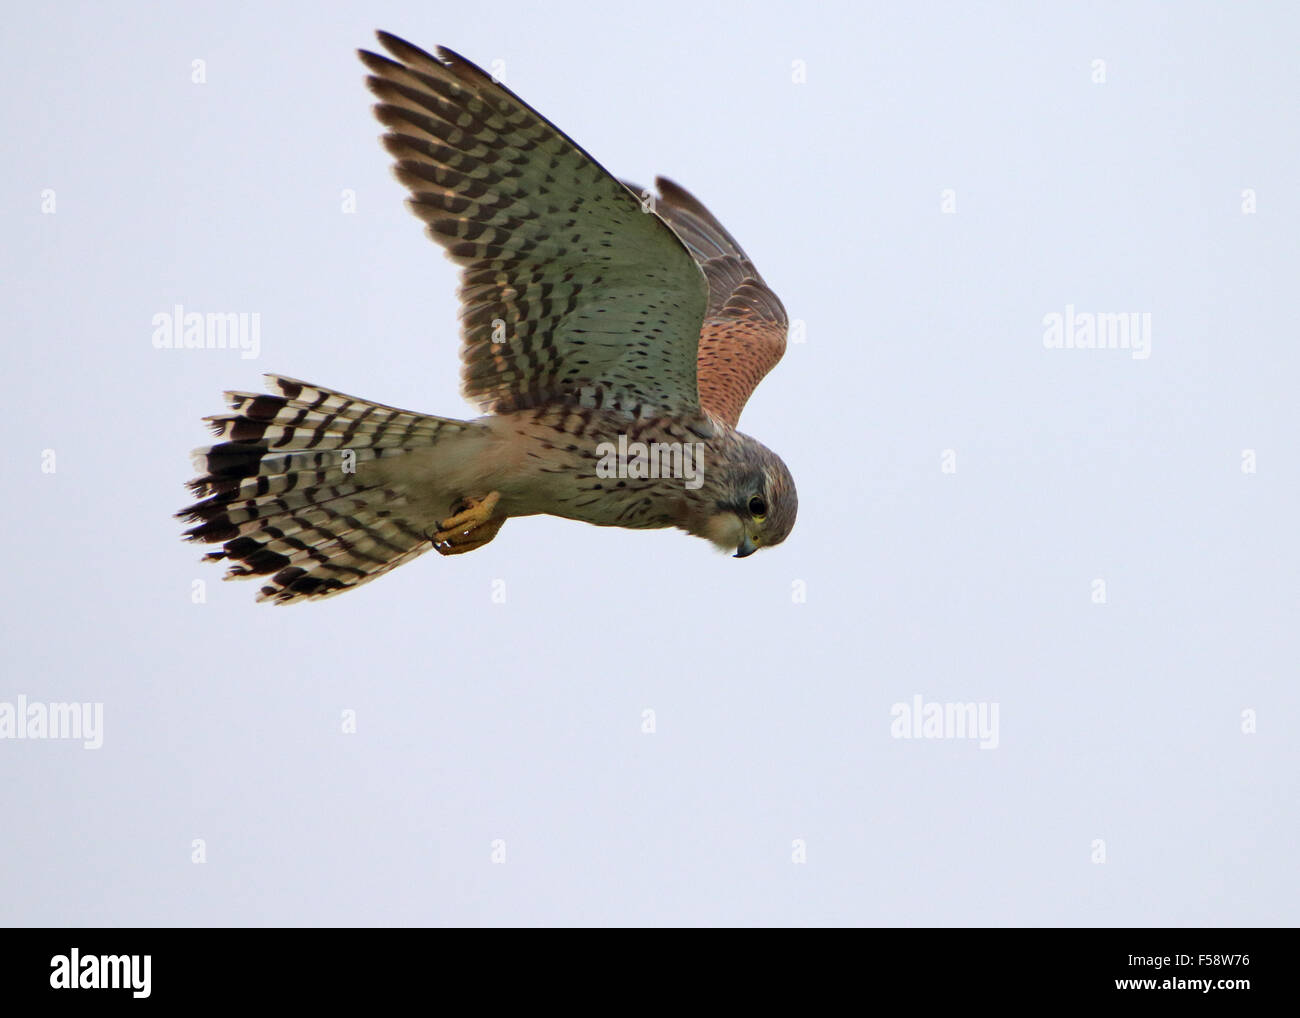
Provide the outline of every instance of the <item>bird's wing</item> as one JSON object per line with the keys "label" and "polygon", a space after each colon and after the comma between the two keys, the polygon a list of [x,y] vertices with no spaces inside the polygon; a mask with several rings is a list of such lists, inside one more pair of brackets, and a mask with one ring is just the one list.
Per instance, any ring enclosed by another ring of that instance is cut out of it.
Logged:
{"label": "bird's wing", "polygon": [[703,273],[674,231],[655,215],[646,214],[633,194],[563,133],[474,64],[440,46],[435,56],[382,31],[377,37],[395,60],[361,50],[370,88],[380,101],[374,112],[388,130],[382,141],[396,160],[395,175],[410,190],[409,208],[427,224],[427,233],[461,266],[462,392],[488,412],[498,413],[560,401],[687,417],[700,414],[696,354],[708,289]]}
{"label": "bird's wing", "polygon": [[[709,412],[735,428],[746,402],[763,377],[775,366],[785,352],[788,321],[784,307],[733,237],[694,196],[672,181],[658,176],[654,208],[676,233],[707,276],[709,295],[698,348],[698,383],[700,403]],[[629,183],[628,187],[648,198],[648,193]]]}

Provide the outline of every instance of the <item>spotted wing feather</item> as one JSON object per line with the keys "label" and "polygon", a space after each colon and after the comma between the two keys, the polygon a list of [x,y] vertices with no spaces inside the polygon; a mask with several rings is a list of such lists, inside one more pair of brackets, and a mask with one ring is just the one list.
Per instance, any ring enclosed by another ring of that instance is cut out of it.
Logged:
{"label": "spotted wing feather", "polygon": [[486,411],[500,413],[559,401],[665,412],[684,417],[699,413],[696,356],[708,289],[702,272],[676,235],[573,141],[475,65],[443,47],[434,56],[385,32],[378,37],[394,59],[362,51],[370,88],[380,101],[374,113],[389,130],[382,141],[396,160],[395,175],[410,190],[409,208],[427,224],[427,232],[461,267],[463,393]]}

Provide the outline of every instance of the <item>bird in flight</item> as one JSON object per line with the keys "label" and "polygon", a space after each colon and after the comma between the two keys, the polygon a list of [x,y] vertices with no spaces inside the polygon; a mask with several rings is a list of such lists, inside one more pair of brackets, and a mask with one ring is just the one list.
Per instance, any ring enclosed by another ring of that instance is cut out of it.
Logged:
{"label": "bird in flight", "polygon": [[196,452],[195,503],[177,515],[193,523],[188,539],[222,545],[204,558],[231,562],[226,578],[262,577],[259,599],[281,604],[328,597],[366,583],[432,548],[445,555],[463,554],[491,542],[509,517],[548,514],[602,526],[682,529],[740,557],[785,541],[796,519],[797,497],[793,478],[777,454],[735,428],[749,395],[784,353],[788,323],[784,308],[731,235],[691,193],[661,177],[655,194],[617,180],[566,135],[474,64],[444,47],[431,54],[382,31],[377,37],[390,56],[360,50],[396,177],[409,191],[408,208],[426,224],[426,232],[460,268],[462,393],[485,414],[469,422],[401,410],[283,376],[267,375],[268,393],[227,392],[230,412],[207,418],[219,442]]}

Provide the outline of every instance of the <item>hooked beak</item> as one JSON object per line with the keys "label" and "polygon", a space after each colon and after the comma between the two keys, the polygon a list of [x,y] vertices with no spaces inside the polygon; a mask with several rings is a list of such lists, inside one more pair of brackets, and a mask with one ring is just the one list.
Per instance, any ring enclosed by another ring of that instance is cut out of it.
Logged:
{"label": "hooked beak", "polygon": [[749,535],[746,533],[734,557],[739,558],[747,557],[756,551],[757,547]]}

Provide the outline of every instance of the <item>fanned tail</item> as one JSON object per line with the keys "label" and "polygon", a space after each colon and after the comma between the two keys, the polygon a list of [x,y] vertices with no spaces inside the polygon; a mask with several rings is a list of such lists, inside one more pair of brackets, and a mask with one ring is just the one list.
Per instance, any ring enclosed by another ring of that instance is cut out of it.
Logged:
{"label": "fanned tail", "polygon": [[268,577],[257,599],[282,604],[327,597],[366,583],[432,548],[426,525],[406,512],[408,492],[397,471],[376,469],[376,461],[425,450],[449,436],[473,428],[474,424],[399,410],[278,375],[266,375],[271,394],[226,392],[232,412],[206,418],[222,441],[194,453],[198,476],[189,486],[199,500],[176,515],[195,524],[185,535],[190,540],[223,545],[204,559],[232,561],[225,578]]}

